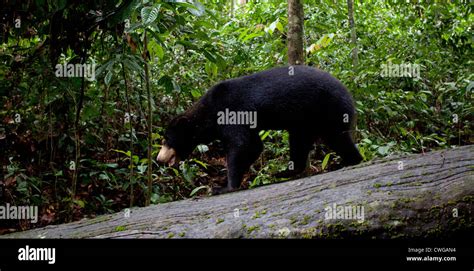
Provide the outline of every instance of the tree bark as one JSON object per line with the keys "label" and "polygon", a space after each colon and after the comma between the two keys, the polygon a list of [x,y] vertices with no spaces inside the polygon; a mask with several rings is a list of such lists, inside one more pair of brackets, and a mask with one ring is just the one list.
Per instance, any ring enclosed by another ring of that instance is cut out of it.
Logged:
{"label": "tree bark", "polygon": [[[145,63],[144,67],[145,75],[145,79],[147,95],[148,114],[147,129],[147,137],[148,141],[147,150],[147,197],[145,201],[146,206],[150,205],[153,185],[152,187],[152,165],[153,167],[152,158],[152,136],[153,138],[152,129],[152,118],[153,120],[152,110],[151,99],[152,101],[150,86],[148,59],[147,36],[147,32],[145,27],[144,36],[143,47],[143,56]],[[133,160],[133,157],[130,158]]]}
{"label": "tree bark", "polygon": [[288,0],[288,33],[287,37],[288,53],[288,63],[291,65],[297,65],[304,64],[303,38],[304,13],[303,8],[303,0]]}
{"label": "tree bark", "polygon": [[[421,154],[392,157],[372,161],[335,171],[297,180],[274,184],[253,189],[199,199],[192,199],[140,208],[131,209],[130,217],[125,217],[123,212],[61,225],[50,226],[2,236],[8,238],[214,238],[378,238],[449,237],[459,233],[472,232],[473,227],[474,177],[473,179],[474,145]],[[340,206],[357,206],[364,207],[364,219],[327,219],[327,208],[335,205]]]}

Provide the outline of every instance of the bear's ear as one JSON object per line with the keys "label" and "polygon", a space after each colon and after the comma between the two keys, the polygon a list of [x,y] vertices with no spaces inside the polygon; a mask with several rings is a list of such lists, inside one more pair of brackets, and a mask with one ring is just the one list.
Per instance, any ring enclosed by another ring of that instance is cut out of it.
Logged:
{"label": "bear's ear", "polygon": [[179,115],[181,116],[178,116],[174,119],[173,123],[177,126],[182,126],[180,127],[188,126],[190,122],[190,120],[187,116],[183,115]]}

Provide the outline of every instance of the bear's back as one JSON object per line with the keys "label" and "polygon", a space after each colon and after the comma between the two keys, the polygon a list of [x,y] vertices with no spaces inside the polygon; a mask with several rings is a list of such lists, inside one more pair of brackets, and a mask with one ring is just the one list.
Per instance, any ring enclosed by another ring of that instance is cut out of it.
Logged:
{"label": "bear's back", "polygon": [[220,82],[207,92],[202,101],[211,112],[224,110],[243,111],[256,111],[260,120],[266,120],[270,127],[287,126],[292,123],[296,124],[309,116],[313,116],[314,122],[323,121],[336,121],[332,118],[339,118],[344,113],[348,113],[351,117],[354,113],[351,96],[343,85],[330,74],[315,68],[301,65],[290,66],[273,68],[265,71]]}

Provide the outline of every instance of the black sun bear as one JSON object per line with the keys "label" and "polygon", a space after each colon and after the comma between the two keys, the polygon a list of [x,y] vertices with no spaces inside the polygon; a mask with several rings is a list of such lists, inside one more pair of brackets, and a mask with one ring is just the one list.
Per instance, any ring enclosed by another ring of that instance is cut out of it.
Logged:
{"label": "black sun bear", "polygon": [[171,121],[164,135],[163,145],[157,157],[157,161],[171,165],[187,157],[198,144],[206,144],[217,139],[222,141],[226,150],[227,172],[227,186],[214,191],[216,193],[228,192],[239,188],[244,175],[259,156],[263,149],[263,145],[259,135],[259,130],[287,130],[289,134],[290,157],[293,167],[287,172],[295,175],[305,170],[309,153],[316,139],[320,139],[341,157],[345,166],[359,163],[362,158],[351,137],[351,131],[355,117],[355,109],[351,96],[343,84],[328,73],[308,66],[296,65],[275,68],[250,75],[223,81],[214,86],[192,107]]}

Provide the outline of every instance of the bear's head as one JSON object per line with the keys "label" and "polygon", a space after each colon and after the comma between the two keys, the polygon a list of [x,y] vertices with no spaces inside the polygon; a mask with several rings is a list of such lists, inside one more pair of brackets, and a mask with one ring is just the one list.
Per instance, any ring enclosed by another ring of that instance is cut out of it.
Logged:
{"label": "bear's head", "polygon": [[164,135],[164,139],[162,143],[162,147],[156,159],[157,161],[162,163],[166,163],[170,166],[172,166],[179,162],[181,159],[185,159],[191,153],[194,148],[195,144],[194,139],[194,129],[192,124],[189,118],[185,115],[180,115],[173,119],[170,123]]}

